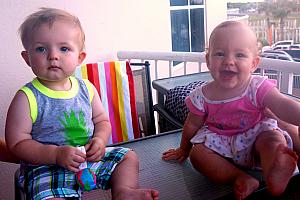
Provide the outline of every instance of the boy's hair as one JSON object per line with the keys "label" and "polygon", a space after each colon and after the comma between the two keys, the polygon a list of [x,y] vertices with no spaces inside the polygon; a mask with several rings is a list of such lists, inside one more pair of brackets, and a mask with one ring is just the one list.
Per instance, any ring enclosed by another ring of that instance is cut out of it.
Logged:
{"label": "boy's hair", "polygon": [[81,36],[80,43],[81,41],[80,48],[82,50],[84,49],[85,37],[84,31],[78,18],[75,16],[63,10],[54,8],[40,8],[40,10],[28,16],[19,28],[19,32],[23,46],[26,50],[28,49],[31,41],[30,37],[31,37],[32,32],[43,24],[48,23],[50,27],[52,26],[54,22],[60,20],[64,20],[72,23],[79,28],[80,32],[80,38]]}

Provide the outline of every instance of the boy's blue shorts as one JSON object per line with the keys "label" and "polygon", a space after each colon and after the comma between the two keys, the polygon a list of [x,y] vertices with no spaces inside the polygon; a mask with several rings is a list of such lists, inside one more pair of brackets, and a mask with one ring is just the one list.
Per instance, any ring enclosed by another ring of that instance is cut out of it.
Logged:
{"label": "boy's blue shorts", "polygon": [[[75,173],[56,165],[43,165],[41,166],[28,166],[21,169],[21,175],[19,179],[19,183],[23,185],[26,193],[26,199],[33,200],[41,199],[58,198],[67,198],[74,197],[79,200],[81,196],[81,190],[76,182]],[[130,149],[121,147],[110,147],[106,149],[105,156],[98,162],[87,162],[88,167],[96,174],[97,184],[97,188],[106,190],[110,188],[110,179],[113,172],[117,164],[120,163],[126,154]]]}

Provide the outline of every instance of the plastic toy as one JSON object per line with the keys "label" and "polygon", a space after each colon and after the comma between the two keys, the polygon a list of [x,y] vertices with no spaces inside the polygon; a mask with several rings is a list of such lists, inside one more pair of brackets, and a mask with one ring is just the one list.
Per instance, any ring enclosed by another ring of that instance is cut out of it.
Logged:
{"label": "plastic toy", "polygon": [[[76,173],[76,180],[78,184],[83,191],[88,191],[92,190],[96,188],[96,176],[94,172],[88,168],[87,169],[87,164],[85,161],[84,163],[80,163],[82,164],[78,167],[81,169],[80,171]],[[81,147],[77,147],[81,152],[86,153],[85,149],[82,145]]]}

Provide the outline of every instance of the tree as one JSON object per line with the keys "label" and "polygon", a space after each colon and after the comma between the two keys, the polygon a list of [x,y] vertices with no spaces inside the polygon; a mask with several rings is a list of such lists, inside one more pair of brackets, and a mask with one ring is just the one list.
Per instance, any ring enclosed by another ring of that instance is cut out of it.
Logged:
{"label": "tree", "polygon": [[264,12],[266,14],[267,18],[268,27],[270,27],[270,21],[269,17],[271,17],[271,16],[275,19],[279,19],[280,33],[280,40],[283,40],[284,28],[284,24],[285,20],[289,14],[299,6],[289,0],[279,0],[275,1],[271,0],[266,0],[259,6],[259,10],[260,12]]}

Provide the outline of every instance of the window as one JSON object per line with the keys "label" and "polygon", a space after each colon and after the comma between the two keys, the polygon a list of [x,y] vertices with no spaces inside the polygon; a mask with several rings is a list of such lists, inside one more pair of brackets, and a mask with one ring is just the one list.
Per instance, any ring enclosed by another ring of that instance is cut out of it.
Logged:
{"label": "window", "polygon": [[171,12],[171,23],[172,45],[172,51],[195,52],[200,52],[204,51],[205,47],[205,42],[204,19],[204,4],[203,0],[170,0]]}

